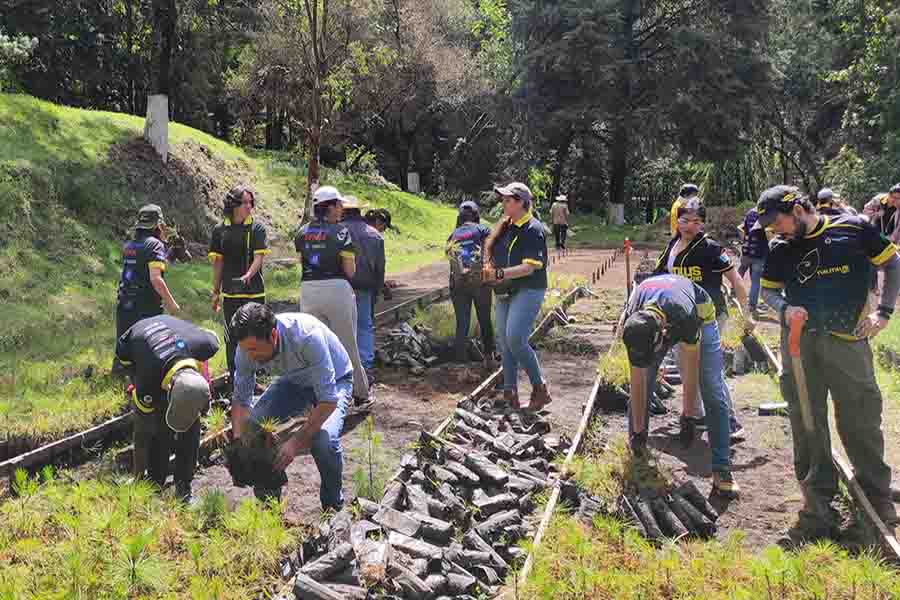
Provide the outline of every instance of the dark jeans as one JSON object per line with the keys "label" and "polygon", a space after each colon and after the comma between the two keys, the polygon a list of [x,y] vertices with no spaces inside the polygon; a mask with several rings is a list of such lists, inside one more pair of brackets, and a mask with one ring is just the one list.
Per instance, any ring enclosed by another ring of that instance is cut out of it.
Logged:
{"label": "dark jeans", "polygon": [[473,302],[486,355],[493,355],[495,348],[494,333],[491,318],[492,290],[486,286],[480,286],[471,288],[451,288],[451,299],[453,304],[456,320],[456,331],[454,345],[455,356],[458,361],[464,362],[468,359],[467,346],[471,321],[471,309]]}
{"label": "dark jeans", "polygon": [[553,231],[555,239],[555,247],[558,249],[564,249],[566,246],[566,242],[568,225],[559,225],[553,224]]}
{"label": "dark jeans", "polygon": [[146,470],[147,478],[162,488],[169,474],[169,460],[173,450],[175,454],[174,480],[177,485],[189,485],[193,478],[198,458],[201,427],[199,418],[188,431],[181,433],[174,433],[165,422],[166,403],[161,407],[155,407],[151,413],[145,413],[136,405],[133,414],[134,470],[136,475],[141,476]]}
{"label": "dark jeans", "polygon": [[152,303],[142,303],[129,300],[120,300],[117,305],[116,314],[116,333],[117,339],[120,337],[137,322],[143,319],[163,314],[163,309],[161,305]]}
{"label": "dark jeans", "polygon": [[253,302],[265,304],[265,297],[260,298],[249,299],[237,298],[224,298],[222,306],[225,322],[226,357],[228,370],[231,375],[233,381],[235,366],[235,359],[237,343],[230,334],[230,326],[233,315],[244,305],[248,303]]}

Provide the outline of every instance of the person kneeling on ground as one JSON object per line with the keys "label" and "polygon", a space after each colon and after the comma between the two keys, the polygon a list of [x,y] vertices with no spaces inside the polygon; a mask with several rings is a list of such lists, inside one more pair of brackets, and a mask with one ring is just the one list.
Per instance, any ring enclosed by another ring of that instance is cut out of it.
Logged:
{"label": "person kneeling on ground", "polygon": [[728,415],[723,370],[723,357],[713,301],[703,288],[683,277],[672,275],[658,275],[646,279],[633,291],[619,324],[631,367],[629,414],[629,438],[631,449],[636,456],[645,456],[648,438],[649,416],[647,405],[656,384],[656,374],[663,358],[674,344],[680,344],[684,401],[686,407],[695,407],[698,388],[698,379],[709,426],[714,491],[726,497],[735,497],[740,490],[731,473]]}
{"label": "person kneeling on ground", "polygon": [[219,341],[214,333],[174,317],[162,315],[140,320],[119,338],[116,347],[116,357],[130,373],[133,384],[132,401],[134,406],[133,429],[133,471],[136,478],[146,476],[159,486],[163,486],[169,474],[169,458],[174,445],[175,457],[174,477],[177,496],[185,501],[191,500],[191,486],[198,455],[200,436],[199,415],[207,410],[210,402],[210,384],[201,373],[201,363],[213,357],[219,349]]}
{"label": "person kneeling on ground", "polygon": [[[353,368],[348,354],[334,333],[312,315],[300,313],[285,313],[276,316],[269,306],[251,303],[241,307],[232,319],[231,330],[238,343],[232,412],[233,442],[229,455],[229,466],[236,484],[253,484],[256,496],[261,499],[271,497],[280,498],[280,488],[287,480],[283,472],[300,453],[310,452],[320,473],[320,499],[323,509],[339,509],[343,506],[342,485],[343,460],[340,437],[353,390]],[[269,469],[245,469],[241,467],[241,445],[252,452],[259,439],[242,440],[267,422],[282,422],[308,411],[307,420],[302,428],[269,454]],[[262,370],[278,377],[253,404],[257,371]]]}
{"label": "person kneeling on ground", "polygon": [[[780,378],[781,392],[790,408],[795,473],[804,496],[804,507],[783,542],[790,545],[830,537],[835,534],[839,516],[830,504],[838,491],[837,471],[833,463],[827,403],[829,392],[834,405],[836,426],[857,479],[882,521],[891,528],[900,523],[891,496],[891,468],[886,464],[882,420],[883,398],[875,376],[870,339],[884,329],[893,313],[900,286],[900,260],[897,247],[875,227],[857,215],[820,216],[809,199],[794,187],[781,185],[765,190],[758,199],[759,227],[770,227],[780,236],[771,247],[762,278],[764,300],[779,316],[782,327],[783,372]],[[804,324],[799,349],[804,369],[812,427],[812,434],[800,416],[803,410],[788,346],[788,326],[795,318]],[[884,270],[884,283],[877,309],[869,303],[869,287],[874,269]]]}

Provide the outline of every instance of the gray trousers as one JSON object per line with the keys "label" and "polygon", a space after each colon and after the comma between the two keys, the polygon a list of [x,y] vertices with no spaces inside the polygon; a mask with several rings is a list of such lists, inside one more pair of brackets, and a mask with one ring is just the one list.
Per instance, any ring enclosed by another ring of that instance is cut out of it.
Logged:
{"label": "gray trousers", "polygon": [[348,281],[341,279],[301,282],[300,311],[315,316],[333,331],[347,352],[353,367],[353,396],[362,399],[367,399],[369,395],[367,376],[360,357],[357,342],[357,306],[354,292]]}
{"label": "gray trousers", "polygon": [[805,333],[801,339],[801,354],[815,426],[815,434],[810,437],[803,425],[787,341],[787,328],[783,327],[781,344],[784,370],[780,382],[782,394],[789,406],[794,448],[795,473],[806,499],[805,512],[821,517],[828,514],[827,506],[838,491],[838,476],[832,461],[827,399],[830,392],[834,406],[837,430],[859,482],[874,504],[890,497],[891,470],[884,460],[884,438],[882,428],[882,395],[875,378],[872,352],[868,340],[847,341],[828,334]]}

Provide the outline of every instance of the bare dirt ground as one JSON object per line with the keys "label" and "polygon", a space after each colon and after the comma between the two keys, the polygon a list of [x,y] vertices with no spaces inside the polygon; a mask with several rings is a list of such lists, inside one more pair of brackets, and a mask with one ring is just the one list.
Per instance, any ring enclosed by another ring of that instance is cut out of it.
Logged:
{"label": "bare dirt ground", "polygon": [[[391,473],[398,466],[400,456],[418,439],[421,429],[431,430],[453,411],[458,401],[475,388],[488,373],[472,365],[446,364],[427,370],[424,376],[411,376],[406,369],[380,369],[375,389],[377,403],[372,412],[375,429],[382,437],[381,449],[383,462]],[[549,407],[552,423],[571,436],[577,426],[581,411],[593,384],[596,370],[596,356],[574,356],[561,352],[546,353],[540,352],[546,378],[550,381],[554,401]],[[289,482],[282,493],[287,505],[285,515],[290,522],[310,524],[317,521],[321,513],[319,498],[319,475],[312,458],[308,456],[299,456],[287,471]],[[346,421],[342,438],[344,462],[344,492],[347,499],[353,496],[352,476],[363,462],[363,452],[367,444],[361,425],[366,415],[353,415]],[[447,284],[447,264],[434,264],[396,278],[407,299]],[[220,488],[231,500],[252,497],[252,490],[233,488],[229,474],[222,463],[199,469],[194,482],[195,495],[204,489]],[[577,253],[554,262],[551,269],[588,277],[612,251],[579,249]],[[530,388],[525,379],[519,388],[524,402],[529,398]],[[581,300],[576,307],[591,300]]]}

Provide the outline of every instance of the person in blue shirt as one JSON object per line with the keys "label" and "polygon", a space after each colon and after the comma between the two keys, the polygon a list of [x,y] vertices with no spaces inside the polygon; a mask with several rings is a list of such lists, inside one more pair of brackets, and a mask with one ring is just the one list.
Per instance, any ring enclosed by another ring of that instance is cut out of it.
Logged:
{"label": "person in blue shirt", "polygon": [[480,223],[480,211],[478,205],[470,200],[460,204],[457,226],[448,238],[448,255],[451,261],[451,272],[449,286],[456,319],[456,329],[454,345],[455,356],[458,362],[467,362],[468,356],[467,345],[471,320],[471,308],[474,303],[485,354],[485,366],[493,369],[494,333],[491,319],[492,289],[481,282],[481,268],[484,245],[485,241],[490,234],[490,228]]}
{"label": "person in blue shirt", "polygon": [[758,318],[758,302],[761,288],[760,281],[769,249],[769,242],[766,232],[760,228],[754,228],[758,219],[757,209],[753,206],[745,215],[742,223],[737,227],[742,239],[742,252],[741,263],[738,273],[742,279],[746,272],[750,271],[751,283],[748,304],[752,318]]}
{"label": "person in blue shirt", "polygon": [[501,199],[504,215],[486,241],[483,262],[483,281],[493,285],[497,297],[495,313],[498,332],[497,339],[502,355],[504,401],[513,408],[518,409],[518,370],[520,366],[526,371],[533,389],[528,408],[533,411],[539,410],[552,400],[536,354],[528,341],[534,322],[538,315],[547,290],[547,247],[544,226],[532,213],[533,197],[528,187],[519,181],[494,189]]}
{"label": "person in blue shirt", "polygon": [[[342,483],[343,464],[340,437],[348,407],[352,401],[353,369],[348,353],[333,332],[314,316],[302,313],[284,313],[276,316],[269,306],[250,303],[241,307],[232,319],[231,330],[238,344],[232,413],[233,437],[237,440],[244,434],[248,420],[258,423],[267,420],[284,421],[308,411],[306,424],[280,446],[272,466],[276,472],[285,470],[300,453],[310,452],[321,476],[320,497],[323,508],[339,510],[343,506]],[[257,373],[260,369],[277,378],[254,403],[253,398]],[[257,496],[280,496],[280,492],[256,488]]]}

